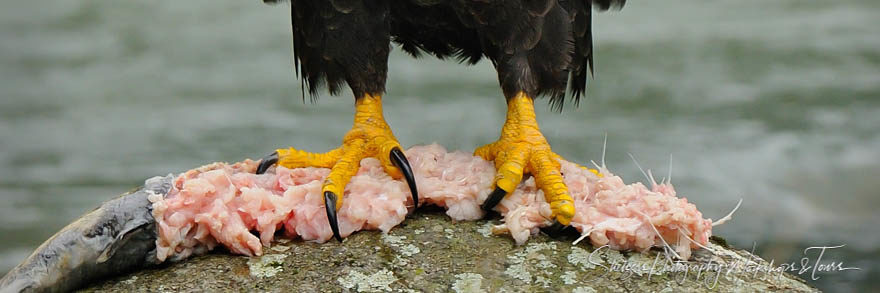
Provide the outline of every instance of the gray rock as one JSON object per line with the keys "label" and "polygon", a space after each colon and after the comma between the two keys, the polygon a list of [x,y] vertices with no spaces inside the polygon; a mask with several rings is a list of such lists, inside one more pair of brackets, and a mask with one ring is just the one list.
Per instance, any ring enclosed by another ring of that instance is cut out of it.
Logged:
{"label": "gray rock", "polygon": [[[506,235],[496,236],[488,234],[493,221],[460,222],[455,223],[439,212],[420,212],[385,235],[375,231],[362,231],[351,236],[342,243],[333,241],[321,244],[292,240],[279,240],[261,257],[247,257],[218,252],[104,281],[84,291],[91,292],[239,291],[298,292],[530,292],[641,292],[740,291],[749,292],[773,290],[782,291],[818,291],[793,275],[754,270],[768,264],[742,250],[726,248],[718,238],[709,246],[715,253],[704,250],[697,251],[691,260],[688,273],[683,271],[684,267],[662,266],[667,260],[662,250],[651,251],[646,254],[598,249],[583,244],[572,246],[572,235],[555,240],[541,234],[529,240],[527,244],[518,246]],[[727,269],[698,272],[699,266],[708,264],[723,265],[728,268],[739,264],[740,270],[727,273]],[[631,269],[621,269],[626,263]]]}

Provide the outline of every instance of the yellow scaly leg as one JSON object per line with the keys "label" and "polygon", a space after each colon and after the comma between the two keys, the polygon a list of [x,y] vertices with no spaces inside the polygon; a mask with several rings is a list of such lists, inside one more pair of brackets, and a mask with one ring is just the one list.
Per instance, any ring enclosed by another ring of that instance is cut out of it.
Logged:
{"label": "yellow scaly leg", "polygon": [[275,164],[288,168],[315,167],[331,168],[330,174],[325,178],[322,189],[329,222],[335,238],[340,241],[336,212],[342,205],[342,200],[338,197],[344,194],[344,190],[346,185],[359,169],[361,160],[370,156],[379,159],[387,174],[396,179],[405,178],[410,188],[414,204],[418,207],[418,195],[413,174],[398,142],[383,116],[380,96],[368,94],[356,100],[356,110],[353,127],[344,137],[342,145],[338,148],[325,153],[312,153],[292,148],[284,149],[279,149],[262,160],[257,173],[263,173],[271,166]]}
{"label": "yellow scaly leg", "polygon": [[502,129],[500,138],[495,142],[481,147],[475,150],[475,155],[479,156],[486,160],[494,161],[497,172],[495,179],[496,189],[483,204],[483,210],[492,210],[506,194],[511,193],[520,184],[524,173],[531,173],[535,178],[537,187],[544,192],[545,198],[551,207],[553,217],[560,225],[569,225],[575,211],[572,199],[560,173],[560,165],[558,161],[561,157],[553,152],[539,129],[535,116],[533,99],[521,92],[514,97],[508,100],[508,106],[507,117]]}

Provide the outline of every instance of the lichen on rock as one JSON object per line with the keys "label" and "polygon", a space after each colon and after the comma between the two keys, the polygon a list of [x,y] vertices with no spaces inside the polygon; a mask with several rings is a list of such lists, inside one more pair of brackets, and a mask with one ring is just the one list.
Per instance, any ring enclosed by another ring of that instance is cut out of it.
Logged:
{"label": "lichen on rock", "polygon": [[272,277],[283,271],[283,261],[289,255],[285,254],[269,254],[257,257],[252,258],[247,262],[251,276],[261,278],[268,277]]}
{"label": "lichen on rock", "polygon": [[347,276],[338,278],[337,280],[341,286],[347,289],[353,289],[358,291],[356,292],[374,292],[391,291],[390,284],[394,283],[397,279],[392,272],[383,269],[383,270],[370,274],[366,274],[356,271],[350,271]]}
{"label": "lichen on rock", "polygon": [[473,273],[463,273],[455,275],[456,279],[452,286],[452,290],[458,293],[474,293],[485,292],[481,287],[483,278],[482,275]]}
{"label": "lichen on rock", "polygon": [[[243,257],[220,252],[196,257],[177,263],[138,272],[108,280],[88,288],[86,292],[153,292],[166,290],[183,291],[336,292],[522,292],[541,291],[564,292],[591,292],[660,291],[670,287],[674,292],[705,291],[711,278],[694,279],[693,275],[664,271],[649,273],[622,272],[618,269],[628,263],[634,266],[652,264],[660,256],[660,261],[666,261],[661,251],[623,252],[592,247],[583,243],[577,246],[571,244],[577,235],[554,239],[538,234],[523,245],[517,245],[507,236],[484,236],[479,229],[488,225],[487,221],[452,222],[440,211],[429,208],[408,219],[387,234],[375,231],[358,232],[341,243],[329,242],[321,244],[297,240],[272,243],[263,257]],[[711,289],[719,291],[743,290],[748,291],[764,291],[771,290],[803,292],[816,291],[796,277],[786,274],[756,279],[750,274],[722,274]],[[767,263],[743,251],[710,244],[715,254],[702,250],[696,251],[690,262],[708,262],[727,264],[742,262]]]}

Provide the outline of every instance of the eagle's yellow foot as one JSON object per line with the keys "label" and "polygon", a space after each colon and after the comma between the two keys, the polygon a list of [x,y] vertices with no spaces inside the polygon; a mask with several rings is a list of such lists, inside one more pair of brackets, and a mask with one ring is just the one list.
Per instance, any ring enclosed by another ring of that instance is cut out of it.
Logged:
{"label": "eagle's yellow foot", "polygon": [[558,229],[569,224],[575,212],[573,201],[564,182],[560,172],[559,155],[555,154],[540,131],[535,117],[533,99],[522,93],[508,100],[508,107],[507,118],[498,141],[481,147],[475,150],[475,155],[479,156],[486,160],[494,161],[496,169],[495,189],[481,206],[485,210],[492,210],[506,194],[511,193],[520,184],[524,173],[528,173],[535,177],[537,187],[541,189],[552,210],[552,218],[556,220],[554,226]]}
{"label": "eagle's yellow foot", "polygon": [[339,233],[336,212],[343,205],[339,196],[344,194],[344,190],[346,185],[359,169],[361,160],[370,156],[379,159],[387,174],[396,179],[405,178],[410,188],[414,206],[418,208],[418,194],[413,174],[410,166],[403,153],[400,145],[385,121],[382,112],[381,97],[377,96],[366,95],[356,100],[356,110],[353,127],[345,136],[341,147],[325,153],[312,153],[292,148],[284,149],[279,149],[262,160],[257,170],[257,174],[263,173],[270,167],[275,164],[289,168],[314,167],[331,168],[330,174],[325,178],[322,189],[327,214],[331,229],[338,242],[342,240]]}

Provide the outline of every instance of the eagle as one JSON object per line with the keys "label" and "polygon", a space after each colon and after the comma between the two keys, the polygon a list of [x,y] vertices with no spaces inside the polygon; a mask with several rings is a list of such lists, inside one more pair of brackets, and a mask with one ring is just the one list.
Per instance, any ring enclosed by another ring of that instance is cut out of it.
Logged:
{"label": "eagle", "polygon": [[[339,94],[347,84],[354,96],[355,113],[353,127],[343,138],[341,146],[324,153],[313,153],[291,147],[278,149],[260,160],[256,173],[264,173],[274,164],[290,168],[319,167],[332,169],[321,185],[328,221],[335,238],[341,242],[336,213],[342,205],[342,196],[346,185],[358,170],[361,159],[372,157],[380,161],[386,173],[396,179],[405,179],[410,189],[414,206],[418,208],[418,190],[412,171],[400,144],[383,117],[382,98],[386,92],[387,66],[392,42],[415,58],[427,55],[473,65],[486,57],[496,69],[502,94],[507,102],[506,120],[498,140],[476,149],[474,155],[493,162],[496,168],[493,190],[481,207],[491,211],[504,196],[513,191],[526,174],[533,176],[551,208],[552,230],[565,229],[575,213],[575,207],[560,173],[559,155],[554,153],[539,128],[534,111],[534,99],[547,97],[552,107],[560,110],[567,96],[576,104],[585,92],[588,76],[593,73],[592,11],[623,7],[625,0],[290,0],[294,66],[303,88],[313,99],[325,88],[333,95]],[[263,0],[273,4],[279,0]]]}

